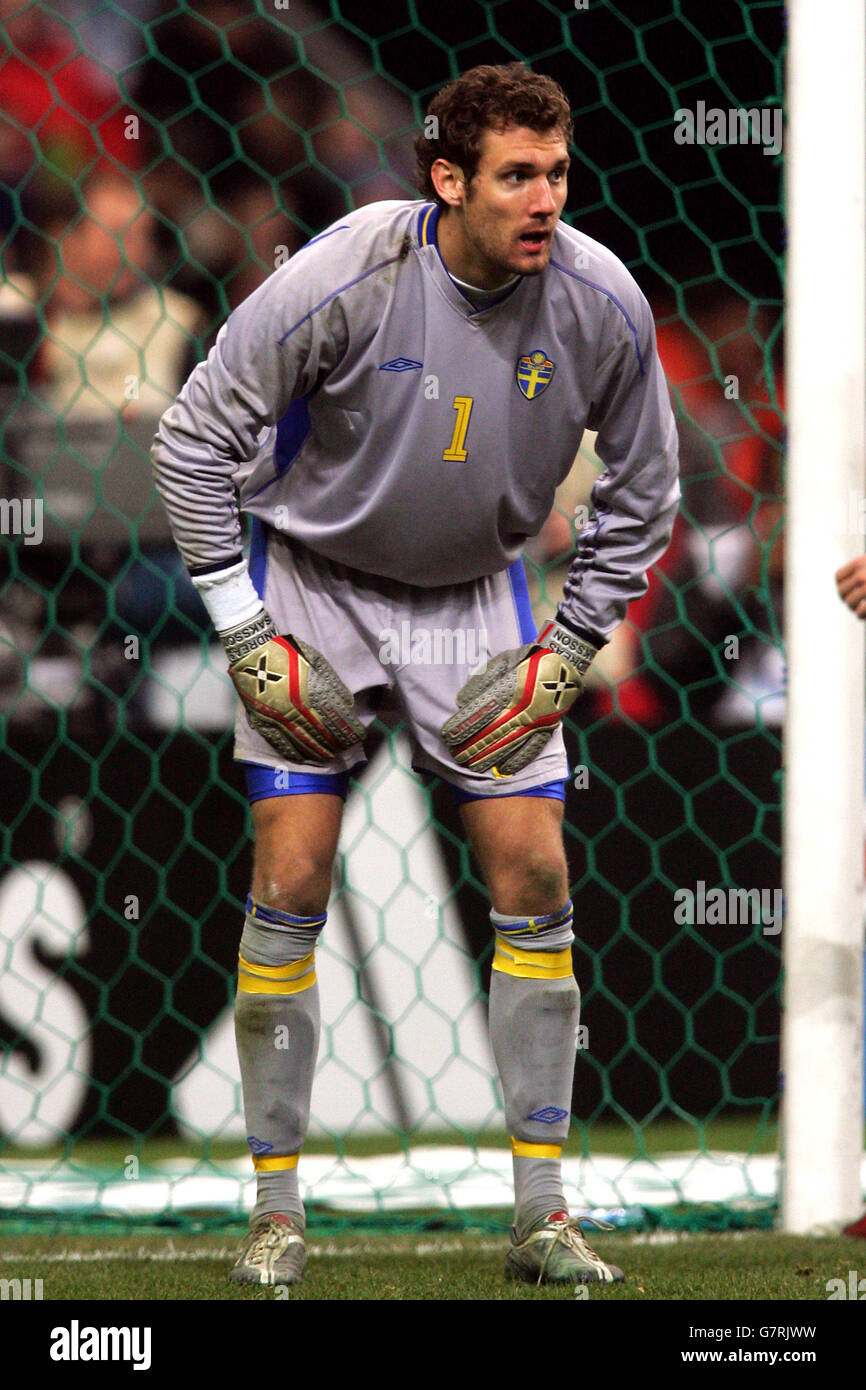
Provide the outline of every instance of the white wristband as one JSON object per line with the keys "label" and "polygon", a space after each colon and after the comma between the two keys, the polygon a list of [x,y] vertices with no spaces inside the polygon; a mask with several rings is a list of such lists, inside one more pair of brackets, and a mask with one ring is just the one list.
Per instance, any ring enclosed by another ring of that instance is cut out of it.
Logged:
{"label": "white wristband", "polygon": [[242,560],[228,568],[208,575],[192,576],[192,581],[200,596],[218,633],[222,633],[247,621],[263,611],[263,604],[253,585],[246,562]]}

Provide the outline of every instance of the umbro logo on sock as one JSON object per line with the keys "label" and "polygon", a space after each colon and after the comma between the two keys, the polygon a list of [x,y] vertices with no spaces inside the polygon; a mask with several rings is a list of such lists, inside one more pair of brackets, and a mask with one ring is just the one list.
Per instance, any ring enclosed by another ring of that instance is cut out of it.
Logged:
{"label": "umbro logo on sock", "polygon": [[247,1137],[247,1143],[252,1153],[256,1155],[260,1155],[273,1151],[274,1145],[261,1140],[252,1135]]}
{"label": "umbro logo on sock", "polygon": [[552,1106],[547,1106],[527,1116],[526,1119],[530,1121],[537,1121],[546,1124],[554,1124],[567,1118],[568,1112],[564,1109]]}

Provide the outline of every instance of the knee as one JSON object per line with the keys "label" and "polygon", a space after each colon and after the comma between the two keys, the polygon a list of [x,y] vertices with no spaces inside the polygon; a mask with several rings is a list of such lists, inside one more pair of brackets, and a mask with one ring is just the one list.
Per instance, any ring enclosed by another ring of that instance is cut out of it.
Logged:
{"label": "knee", "polygon": [[567,866],[564,851],[561,846],[528,848],[512,857],[502,859],[492,875],[492,891],[494,908],[499,912],[509,914],[554,912],[563,905],[569,898]]}
{"label": "knee", "polygon": [[257,856],[252,886],[252,896],[257,902],[280,911],[302,916],[314,916],[327,910],[332,881],[332,865],[331,860],[309,854],[295,854],[289,859],[271,860]]}
{"label": "knee", "polygon": [[252,896],[263,905],[299,916],[313,916],[326,911],[331,892],[334,858],[336,851],[343,802],[335,797],[301,797],[273,798],[256,803],[253,808],[255,847],[252,886]]}

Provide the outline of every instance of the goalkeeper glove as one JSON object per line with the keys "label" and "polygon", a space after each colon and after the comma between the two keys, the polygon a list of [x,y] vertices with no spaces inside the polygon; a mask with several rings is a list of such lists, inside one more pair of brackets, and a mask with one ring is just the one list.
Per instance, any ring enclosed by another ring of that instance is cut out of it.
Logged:
{"label": "goalkeeper glove", "polygon": [[233,564],[191,572],[192,580],[223,643],[229,663],[229,673],[245,707],[248,723],[288,761],[323,765],[364,738],[365,730],[354,714],[354,698],[321,652],[291,636],[279,636],[253,585],[244,559],[237,559]]}
{"label": "goalkeeper glove", "polygon": [[523,769],[540,754],[548,739],[583,689],[583,678],[599,649],[556,621],[545,627],[536,642],[495,655],[484,670],[471,678],[457,694],[458,711],[442,726],[441,734],[457,763],[476,772],[492,771],[499,776],[509,776]]}
{"label": "goalkeeper glove", "polygon": [[249,726],[264,737],[286,760],[306,764],[325,764],[364,738],[365,730],[354,714],[354,698],[325,657],[316,649],[290,635],[279,636],[270,617],[263,609],[258,615],[220,634],[229,662],[229,673],[244,706]]}

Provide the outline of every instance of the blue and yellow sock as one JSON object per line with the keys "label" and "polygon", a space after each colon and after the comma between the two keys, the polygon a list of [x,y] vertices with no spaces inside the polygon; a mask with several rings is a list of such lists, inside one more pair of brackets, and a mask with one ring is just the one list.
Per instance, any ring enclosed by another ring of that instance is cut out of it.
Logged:
{"label": "blue and yellow sock", "polygon": [[308,1129],[313,1078],[318,1051],[320,1030],[319,996],[315,966],[315,946],[328,914],[302,918],[249,900],[239,956],[238,987],[235,1005],[235,1030],[241,1073],[247,1133],[257,1180],[257,1197],[252,1220],[269,1213],[292,1214],[303,1226],[305,1215],[298,1184],[298,1158]]}
{"label": "blue and yellow sock", "polygon": [[515,1230],[518,1241],[546,1216],[568,1209],[562,1187],[561,1156],[570,1121],[576,1040],[580,1014],[580,993],[573,974],[571,951],[573,911],[571,901],[554,913],[520,918],[492,912],[495,946],[490,995],[490,1036],[505,1098],[506,1119],[511,1137],[515,1188]]}

